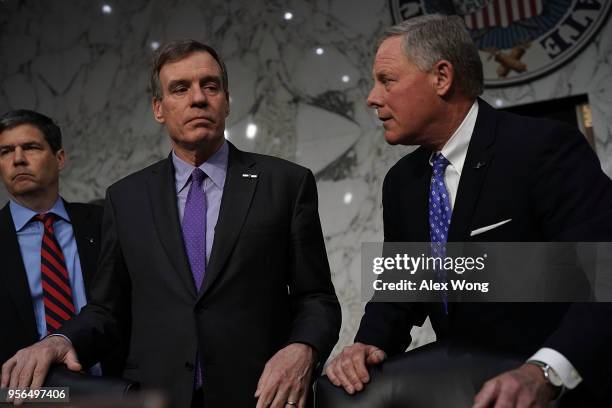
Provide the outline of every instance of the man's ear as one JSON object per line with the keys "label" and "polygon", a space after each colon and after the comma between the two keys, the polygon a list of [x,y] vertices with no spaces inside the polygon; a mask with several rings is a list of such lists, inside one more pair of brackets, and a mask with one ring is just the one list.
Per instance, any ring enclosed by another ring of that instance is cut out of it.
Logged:
{"label": "man's ear", "polygon": [[60,171],[65,167],[66,161],[66,157],[65,152],[63,148],[60,148],[55,154],[57,162],[58,162],[58,167]]}
{"label": "man's ear", "polygon": [[434,89],[438,96],[443,97],[449,95],[453,87],[454,79],[454,67],[449,61],[445,60],[439,60],[432,68],[432,73],[434,76]]}
{"label": "man's ear", "polygon": [[165,123],[165,118],[164,116],[162,103],[161,99],[154,97],[152,100],[152,108],[155,120],[159,123],[161,124]]}

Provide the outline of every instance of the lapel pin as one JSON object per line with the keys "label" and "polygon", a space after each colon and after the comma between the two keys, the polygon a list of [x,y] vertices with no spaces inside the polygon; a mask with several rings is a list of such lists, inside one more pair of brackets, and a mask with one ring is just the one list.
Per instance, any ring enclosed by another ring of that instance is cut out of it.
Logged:
{"label": "lapel pin", "polygon": [[485,166],[487,164],[484,162],[478,162],[474,167],[475,169],[479,169]]}
{"label": "lapel pin", "polygon": [[244,178],[256,178],[259,176],[256,174],[251,174],[243,173],[242,176]]}

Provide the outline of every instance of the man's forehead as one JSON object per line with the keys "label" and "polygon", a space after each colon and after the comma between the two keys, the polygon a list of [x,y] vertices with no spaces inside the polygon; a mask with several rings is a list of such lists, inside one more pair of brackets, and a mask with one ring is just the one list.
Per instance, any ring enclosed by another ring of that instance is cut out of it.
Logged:
{"label": "man's forehead", "polygon": [[381,61],[398,60],[402,57],[405,57],[405,54],[403,50],[403,42],[401,36],[395,36],[385,39],[379,46],[376,54],[375,61]]}
{"label": "man's forehead", "polygon": [[10,137],[12,139],[17,137],[21,140],[22,139],[27,139],[33,142],[38,142],[45,139],[43,134],[39,128],[32,124],[28,123],[23,123],[25,124],[20,124],[9,129],[7,129],[0,133],[0,140],[6,140]]}
{"label": "man's forehead", "polygon": [[190,77],[194,75],[216,75],[221,76],[221,69],[218,63],[212,55],[204,51],[196,51],[178,60],[165,63],[160,70],[160,77],[168,77],[168,79],[175,79],[174,77],[186,76]]}
{"label": "man's forehead", "polygon": [[381,43],[377,51],[372,70],[374,75],[379,71],[383,71],[387,69],[403,69],[408,66],[413,66],[414,64],[405,53],[403,39],[399,36],[394,36],[386,39]]}

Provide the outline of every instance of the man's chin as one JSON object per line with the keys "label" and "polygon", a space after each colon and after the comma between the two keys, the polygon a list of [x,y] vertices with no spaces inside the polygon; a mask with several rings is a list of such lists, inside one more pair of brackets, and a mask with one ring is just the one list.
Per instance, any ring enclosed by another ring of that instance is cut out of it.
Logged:
{"label": "man's chin", "polygon": [[395,134],[388,132],[385,131],[384,136],[385,140],[387,144],[392,145],[405,144],[402,139],[402,138]]}
{"label": "man's chin", "polygon": [[177,140],[173,140],[174,144],[179,146],[186,150],[195,151],[204,149],[205,150],[215,146],[219,146],[224,139],[223,135],[219,136],[208,132],[205,134],[192,134],[188,136],[182,137]]}
{"label": "man's chin", "polygon": [[174,141],[180,145],[187,146],[200,146],[209,144],[214,143],[219,139],[215,134],[207,130],[201,129],[203,131],[195,131],[181,137],[177,140]]}
{"label": "man's chin", "polygon": [[29,195],[35,193],[39,190],[39,186],[32,182],[27,183],[23,182],[18,183],[13,183],[11,188],[7,188],[7,192],[14,197],[24,196]]}
{"label": "man's chin", "polygon": [[398,135],[398,134],[385,131],[384,136],[386,142],[390,145],[399,145],[412,146],[420,144],[414,136],[408,135]]}

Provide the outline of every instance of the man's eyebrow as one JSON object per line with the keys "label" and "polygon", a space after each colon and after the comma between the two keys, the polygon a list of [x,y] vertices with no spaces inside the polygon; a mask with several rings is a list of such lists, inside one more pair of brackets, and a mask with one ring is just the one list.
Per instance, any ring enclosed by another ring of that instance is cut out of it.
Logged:
{"label": "man's eyebrow", "polygon": [[[221,84],[221,78],[216,75],[206,75],[199,79],[199,84],[206,83],[211,83]],[[171,80],[168,85],[168,89],[172,89],[178,86],[185,86],[190,87],[190,81],[186,79],[177,79],[175,80]]]}
{"label": "man's eyebrow", "polygon": [[169,89],[182,85],[188,86],[189,85],[189,81],[185,79],[179,79],[175,80],[171,80],[168,85],[168,87]]}
{"label": "man's eyebrow", "polygon": [[219,84],[221,83],[221,79],[219,76],[215,75],[207,75],[203,77],[201,77],[199,82],[202,83],[215,82],[213,83]]}
{"label": "man's eyebrow", "polygon": [[38,146],[42,146],[42,143],[35,141],[26,141],[26,142],[14,144],[4,144],[0,145],[0,149],[9,148],[14,148],[17,146],[25,147]]}
{"label": "man's eyebrow", "polygon": [[29,141],[21,144],[22,147],[33,147],[31,146],[37,147],[42,146],[42,143],[40,143],[36,141]]}

